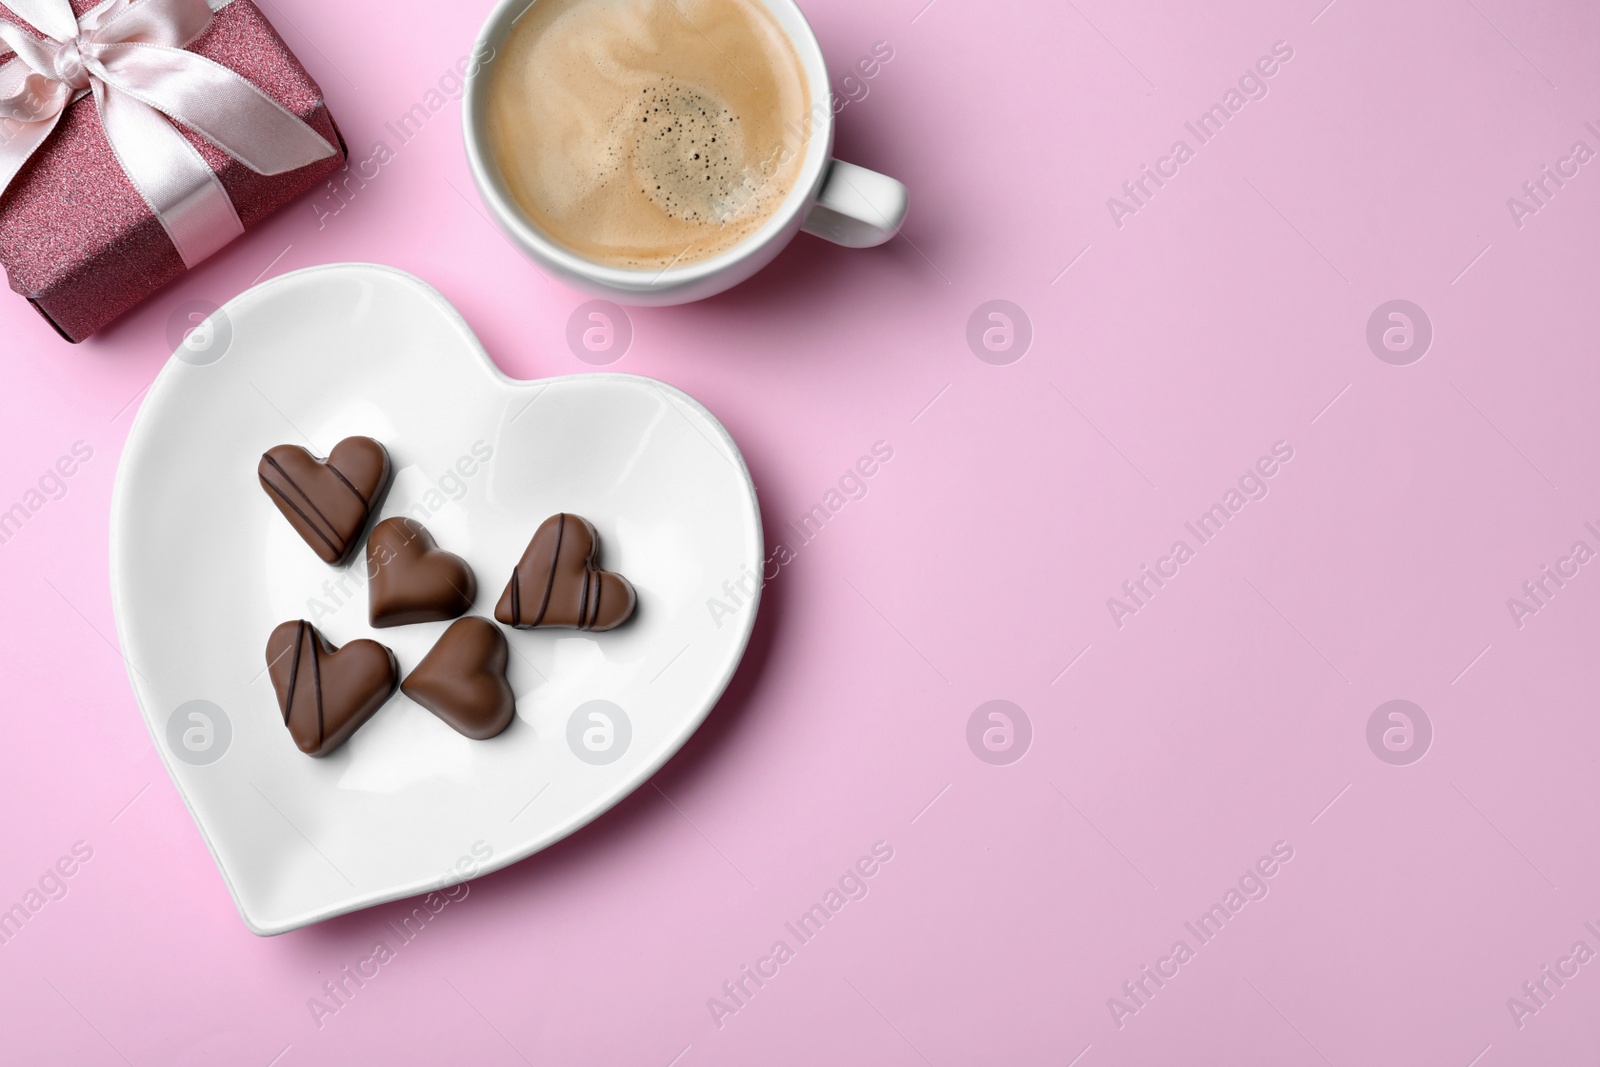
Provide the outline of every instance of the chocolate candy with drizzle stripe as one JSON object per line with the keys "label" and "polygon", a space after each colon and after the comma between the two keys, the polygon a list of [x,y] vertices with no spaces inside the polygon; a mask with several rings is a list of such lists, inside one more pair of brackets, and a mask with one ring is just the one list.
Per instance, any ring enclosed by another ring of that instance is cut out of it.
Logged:
{"label": "chocolate candy with drizzle stripe", "polygon": [[280,624],[269,637],[266,652],[268,668],[286,726],[299,750],[313,756],[324,756],[346,741],[396,690],[399,672],[396,658],[388,647],[367,639],[352,641],[341,647],[332,646],[310,622],[299,620]]}
{"label": "chocolate candy with drizzle stripe", "polygon": [[560,627],[594,631],[610,630],[629,619],[636,608],[636,593],[626,577],[598,569],[599,537],[592,524],[580,516],[562,513],[544,520],[527,547],[497,605],[494,615],[499,622],[519,628]]}
{"label": "chocolate candy with drizzle stripe", "polygon": [[277,445],[264,453],[258,466],[259,483],[296,531],[325,562],[338,565],[349,559],[360,543],[361,537],[390,483],[392,471],[388,454],[381,444],[370,438],[357,436],[341,440],[324,461],[297,445]]}

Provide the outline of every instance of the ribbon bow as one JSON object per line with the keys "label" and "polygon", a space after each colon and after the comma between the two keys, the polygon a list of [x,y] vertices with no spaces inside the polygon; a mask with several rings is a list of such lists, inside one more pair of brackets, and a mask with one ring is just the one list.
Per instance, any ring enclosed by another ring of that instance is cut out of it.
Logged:
{"label": "ribbon bow", "polygon": [[338,151],[326,139],[239,74],[184,48],[206,31],[214,15],[206,0],[106,0],[76,19],[68,0],[6,0],[7,6],[45,37],[41,40],[22,25],[0,18],[0,54],[9,49],[16,55],[0,67],[0,195],[52,133],[66,108],[86,93],[92,94],[109,144],[130,181],[165,228],[186,266],[194,266],[244,232],[237,211],[212,169],[172,123],[184,125],[259,175],[276,175],[314,163]]}

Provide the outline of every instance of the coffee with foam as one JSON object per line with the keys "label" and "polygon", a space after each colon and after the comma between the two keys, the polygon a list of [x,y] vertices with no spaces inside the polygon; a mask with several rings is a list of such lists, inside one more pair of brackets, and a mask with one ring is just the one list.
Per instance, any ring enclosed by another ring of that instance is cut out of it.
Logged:
{"label": "coffee with foam", "polygon": [[792,189],[801,168],[811,104],[804,69],[786,34],[760,0],[536,0],[510,31],[489,74],[485,124],[492,162],[526,217],[552,240],[594,263],[641,270],[662,270],[711,258],[740,244],[769,219]]}

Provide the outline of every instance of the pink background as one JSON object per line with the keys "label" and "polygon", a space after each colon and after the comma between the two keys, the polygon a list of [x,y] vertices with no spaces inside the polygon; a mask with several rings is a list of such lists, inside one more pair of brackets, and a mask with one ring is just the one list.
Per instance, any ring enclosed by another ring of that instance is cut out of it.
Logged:
{"label": "pink background", "polygon": [[[525,377],[585,371],[564,338],[581,296],[544,279],[489,226],[466,171],[454,103],[402,147],[385,130],[466,53],[489,4],[272,2],[262,6],[321,83],[358,159],[386,139],[396,158],[325,226],[303,201],[89,344],[66,347],[20,299],[0,299],[0,511],[82,440],[94,455],[0,550],[8,736],[0,751],[0,907],[10,907],[80,840],[94,853],[0,953],[4,1060],[82,1064],[608,1063],[667,1064],[1578,1064],[1600,1056],[1600,963],[1588,963],[1519,1027],[1506,1002],[1600,926],[1595,773],[1600,567],[1587,565],[1519,628],[1506,602],[1600,523],[1594,319],[1600,164],[1589,163],[1519,229],[1505,201],[1600,126],[1600,11],[1576,0],[1529,9],[1506,0],[1165,3],[805,2],[837,78],[882,40],[895,54],[839,116],[839,155],[904,179],[914,204],[904,240],[861,253],[802,237],[754,282],[697,306],[633,312],[634,344],[614,368],[661,377],[704,400],[746,451],[773,542],[880,439],[895,456],[769,586],[747,662],[705,727],[653,782],[572,840],[477,882],[320,1027],[306,1004],[329,976],[366,957],[408,907],[394,903],[267,941],[247,933],[139,718],[114,641],[106,572],[108,496],[133,409],[170,351],[168,321],[186,301],[222,302],[262,277],[321,262],[370,259],[416,272],[456,303],[505,369]],[[894,852],[853,903],[719,1027],[706,1005],[878,840]],[[1105,201],[1149,165],[1278,40],[1294,51],[1254,100],[1119,229]],[[1279,440],[1295,457],[1120,629],[1106,605]],[[1435,729],[1426,758],[1405,767],[1381,762],[1365,739],[1372,710],[1396,697],[1416,702]],[[1025,357],[1002,367],[978,360],[965,341],[969,315],[995,297],[1023,307],[1035,333]],[[1395,297],[1421,305],[1436,336],[1411,366],[1380,362],[1364,339],[1369,314]],[[968,748],[967,719],[992,698],[1019,704],[1034,728],[1024,759],[996,767]],[[1207,946],[1185,929],[1280,840],[1294,856]],[[1106,1002],[1182,938],[1197,953],[1120,1029]]]}

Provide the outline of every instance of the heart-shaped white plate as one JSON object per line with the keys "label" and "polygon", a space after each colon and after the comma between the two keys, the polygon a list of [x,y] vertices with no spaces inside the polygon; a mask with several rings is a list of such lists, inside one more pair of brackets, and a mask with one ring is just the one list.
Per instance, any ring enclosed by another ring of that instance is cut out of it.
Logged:
{"label": "heart-shaped white plate", "polygon": [[[130,433],[118,472],[111,521],[111,583],[121,648],[155,745],[209,846],[246,924],[258,934],[275,934],[367,906],[444,887],[521,859],[583,826],[641,784],[687,740],[725,689],[749,639],[759,595],[762,539],[757,499],[739,451],[719,422],[685,393],[645,377],[599,373],[523,383],[503,376],[444,297],[409,274],[376,265],[346,264],[299,270],[239,295],[198,329],[158,375]],[[636,617],[613,632],[508,631],[518,720],[498,739],[471,741],[398,693],[340,749],[320,760],[300,754],[286,731],[265,666],[265,640],[278,622],[307,617],[336,645],[367,636],[392,647],[405,674],[421,660],[447,622],[374,630],[368,625],[364,554],[344,569],[325,566],[282,518],[256,481],[260,453],[279,443],[301,444],[324,456],[340,438],[369,435],[389,448],[396,477],[380,514],[418,516],[444,548],[465,557],[479,579],[475,613],[488,617],[538,522],[561,510],[588,517],[601,533],[601,565],[629,577],[639,593]]]}

